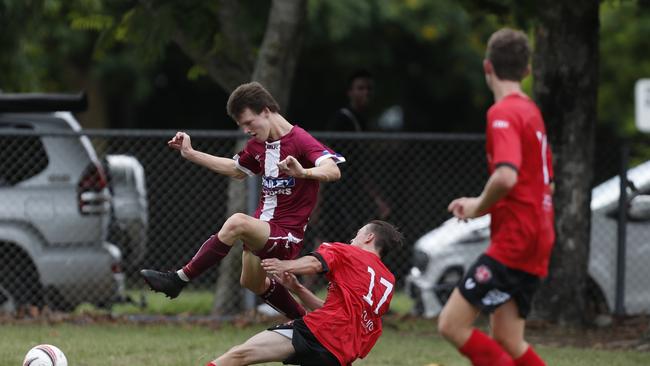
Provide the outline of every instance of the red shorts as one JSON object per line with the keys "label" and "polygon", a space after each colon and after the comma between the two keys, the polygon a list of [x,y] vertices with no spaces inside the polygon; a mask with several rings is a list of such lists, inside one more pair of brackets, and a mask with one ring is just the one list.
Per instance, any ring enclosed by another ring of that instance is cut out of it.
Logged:
{"label": "red shorts", "polygon": [[[262,259],[271,258],[276,258],[282,260],[295,259],[302,249],[304,232],[295,230],[287,229],[269,221],[270,231],[269,238],[268,240],[263,248],[257,251],[253,251],[253,253]],[[244,249],[246,250],[250,250],[245,244]]]}

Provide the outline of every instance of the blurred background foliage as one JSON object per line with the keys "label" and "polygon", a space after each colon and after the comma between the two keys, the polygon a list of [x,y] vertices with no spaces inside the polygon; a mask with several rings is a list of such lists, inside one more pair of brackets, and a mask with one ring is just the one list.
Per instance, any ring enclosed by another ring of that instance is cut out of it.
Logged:
{"label": "blurred background foliage", "polygon": [[[224,114],[228,92],[210,77],[204,68],[172,41],[180,30],[191,40],[191,46],[211,54],[241,57],[245,64],[255,62],[245,58],[243,44],[234,44],[225,37],[217,14],[224,1],[46,0],[0,0],[0,88],[5,92],[57,92],[87,90],[92,107],[82,118],[83,127],[137,128],[232,129],[237,126]],[[305,35],[286,114],[290,120],[310,129],[319,129],[339,106],[345,105],[346,77],[357,68],[368,68],[375,76],[375,94],[372,113],[376,120],[390,106],[400,106],[404,116],[403,126],[375,126],[376,129],[397,128],[405,131],[482,132],[484,115],[492,100],[483,78],[481,63],[487,38],[495,29],[507,25],[532,31],[535,26],[534,4],[508,0],[309,0]],[[622,136],[634,136],[633,88],[636,79],[650,76],[650,8],[646,0],[606,0],[601,3],[601,45],[599,104],[599,129]],[[253,45],[252,56],[264,35],[270,2],[245,0],[237,2],[241,11],[235,22],[243,37]],[[528,90],[533,80],[524,82]]]}

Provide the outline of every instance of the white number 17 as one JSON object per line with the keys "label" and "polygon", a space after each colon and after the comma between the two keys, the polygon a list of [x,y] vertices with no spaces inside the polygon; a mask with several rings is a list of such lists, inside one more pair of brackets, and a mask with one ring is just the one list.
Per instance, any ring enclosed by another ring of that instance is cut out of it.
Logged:
{"label": "white number 17", "polygon": [[[384,278],[380,276],[380,283],[386,287],[386,288],[374,311],[375,314],[378,314],[380,308],[386,301],[393,288],[393,284]],[[371,276],[369,286],[368,294],[362,297],[371,307],[374,302],[372,296],[372,291],[374,287],[375,283],[375,272],[373,268],[369,267],[367,269]]]}

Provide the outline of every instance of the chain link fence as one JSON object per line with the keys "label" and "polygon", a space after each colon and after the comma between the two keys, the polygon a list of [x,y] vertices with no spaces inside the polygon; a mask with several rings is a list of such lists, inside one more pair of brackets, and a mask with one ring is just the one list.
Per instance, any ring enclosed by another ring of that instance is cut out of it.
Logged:
{"label": "chain link fence", "polygon": [[[165,144],[176,131],[87,131],[83,133],[49,130],[45,133],[16,123],[0,125],[0,305],[5,312],[25,303],[44,304],[68,311],[84,301],[106,307],[145,287],[137,275],[139,268],[177,269],[187,262],[209,236],[218,231],[225,219],[235,212],[251,212],[258,200],[259,182],[257,178],[235,181],[184,160]],[[487,244],[484,227],[451,230],[444,246],[426,241],[430,231],[448,222],[447,204],[457,196],[479,194],[487,177],[483,135],[344,133],[320,133],[313,135],[346,157],[340,182],[322,184],[320,199],[306,232],[304,253],[314,250],[322,241],[348,241],[363,224],[372,219],[384,219],[400,227],[405,236],[406,248],[387,259],[390,268],[396,273],[400,287],[415,297],[415,313],[434,315],[460,274],[448,270],[463,270]],[[630,312],[650,311],[650,291],[642,284],[650,258],[650,227],[645,219],[650,179],[642,168],[630,176],[635,186],[628,191],[635,214],[627,216],[626,308]],[[617,215],[618,187],[594,197],[605,201],[600,211],[594,213],[590,270],[611,310],[616,302]],[[240,289],[241,252],[233,249],[226,260],[197,279],[184,291],[200,289],[215,292],[215,311],[228,315],[252,304],[248,292]],[[217,156],[231,157],[245,140],[239,132],[196,131],[190,133],[194,148]],[[620,172],[620,159],[600,160],[595,172],[599,183]],[[321,282],[307,280],[312,289],[325,285]]]}

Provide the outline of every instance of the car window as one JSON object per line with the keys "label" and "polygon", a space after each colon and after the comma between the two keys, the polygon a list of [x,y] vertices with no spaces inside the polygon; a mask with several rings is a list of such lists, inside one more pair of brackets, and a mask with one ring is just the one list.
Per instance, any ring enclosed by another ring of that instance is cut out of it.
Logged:
{"label": "car window", "polygon": [[38,136],[16,136],[2,135],[2,131],[8,128],[24,128],[28,129],[29,127],[23,126],[0,124],[0,186],[13,186],[38,174],[44,170],[47,166],[49,161],[45,149],[41,140]]}

